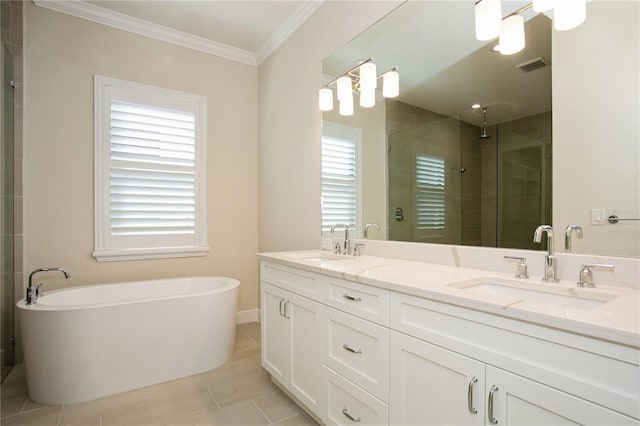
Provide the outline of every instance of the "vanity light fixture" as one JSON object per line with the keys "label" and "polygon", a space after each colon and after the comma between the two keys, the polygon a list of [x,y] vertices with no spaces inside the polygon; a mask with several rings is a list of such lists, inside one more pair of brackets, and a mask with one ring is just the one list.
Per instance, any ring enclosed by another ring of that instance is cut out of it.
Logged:
{"label": "vanity light fixture", "polygon": [[339,113],[344,116],[349,116],[353,114],[353,91],[358,92],[360,99],[359,103],[361,107],[368,108],[373,107],[375,104],[377,81],[381,76],[383,79],[383,85],[382,92],[383,96],[389,98],[398,96],[399,92],[399,75],[397,71],[397,66],[380,75],[377,75],[376,65],[372,62],[373,58],[369,58],[361,62],[358,65],[327,84],[319,90],[319,109],[322,111],[329,111],[333,110],[333,91],[330,86],[335,84],[337,93],[337,98],[339,102]]}
{"label": "vanity light fixture", "polygon": [[[546,12],[554,10],[554,28],[561,31],[575,28],[584,22],[586,18],[586,0],[536,0],[512,13],[503,19],[499,0],[478,0],[475,5],[476,38],[481,41],[489,40],[499,35],[499,45],[494,49],[505,55],[509,55],[519,52],[525,47],[524,20],[521,13],[531,8],[536,12]],[[499,13],[501,24],[496,31],[496,13]]]}

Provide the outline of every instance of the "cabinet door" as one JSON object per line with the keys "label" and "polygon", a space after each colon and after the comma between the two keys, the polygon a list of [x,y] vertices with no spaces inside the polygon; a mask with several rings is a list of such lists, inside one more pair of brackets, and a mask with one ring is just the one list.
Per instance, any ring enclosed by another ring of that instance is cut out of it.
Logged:
{"label": "cabinet door", "polygon": [[486,366],[487,397],[492,409],[487,408],[487,424],[510,425],[611,425],[638,424],[638,421],[608,409],[536,382],[491,366]]}
{"label": "cabinet door", "polygon": [[278,381],[283,385],[286,385],[286,366],[288,322],[284,315],[284,309],[286,301],[286,292],[279,288],[263,282],[261,284],[261,344],[262,366]]}
{"label": "cabinet door", "polygon": [[326,398],[326,390],[322,388],[324,384],[321,360],[321,304],[301,296],[287,292],[286,316],[288,320],[289,334],[288,356],[289,364],[287,386],[290,392],[318,416],[322,415]]}
{"label": "cabinet door", "polygon": [[485,364],[456,353],[391,330],[390,349],[390,425],[483,425],[485,417],[484,390]]}

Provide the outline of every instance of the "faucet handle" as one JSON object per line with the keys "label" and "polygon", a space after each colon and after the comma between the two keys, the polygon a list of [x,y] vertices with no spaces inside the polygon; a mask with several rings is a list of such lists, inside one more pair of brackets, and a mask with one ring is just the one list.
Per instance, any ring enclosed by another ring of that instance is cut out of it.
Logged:
{"label": "faucet handle", "polygon": [[36,300],[43,295],[42,285],[44,284],[40,284],[36,286],[35,294]]}
{"label": "faucet handle", "polygon": [[526,258],[513,256],[504,256],[505,261],[515,263],[515,261],[518,261],[518,265],[517,263],[515,278],[520,279],[525,279],[529,278],[527,270]]}
{"label": "faucet handle", "polygon": [[362,243],[357,243],[354,245],[353,252],[353,256],[357,257],[361,255],[362,249],[363,246],[364,248],[364,244]]}
{"label": "faucet handle", "polygon": [[341,254],[341,242],[340,244],[339,242],[334,245],[334,254]]}
{"label": "faucet handle", "polygon": [[592,270],[614,271],[614,265],[608,264],[581,264],[581,268],[579,272],[579,280],[577,284],[578,287],[590,287],[592,288],[596,286],[593,280],[593,274]]}

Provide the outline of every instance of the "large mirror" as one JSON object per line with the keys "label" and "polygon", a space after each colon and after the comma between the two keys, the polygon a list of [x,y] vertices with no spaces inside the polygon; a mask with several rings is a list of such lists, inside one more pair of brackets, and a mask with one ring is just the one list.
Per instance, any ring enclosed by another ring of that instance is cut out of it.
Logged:
{"label": "large mirror", "polygon": [[[584,229],[584,239],[573,242],[573,252],[640,257],[640,221],[626,221],[611,225],[606,218],[612,214],[631,219],[639,217],[638,97],[625,100],[636,114],[624,114],[624,125],[635,130],[617,149],[636,157],[623,177],[614,172],[617,164],[599,164],[592,179],[600,181],[611,174],[608,184],[621,189],[618,179],[628,180],[618,199],[608,200],[593,189],[593,199],[578,204],[571,198],[588,191],[580,180],[585,172],[585,159],[576,154],[575,163],[567,163],[569,146],[592,124],[581,120],[575,134],[565,135],[567,122],[576,121],[564,108],[582,100],[557,99],[574,83],[586,89],[603,82],[582,80],[584,58],[552,52],[552,48],[573,53],[591,37],[600,40],[607,28],[628,38],[638,34],[637,21],[620,22],[619,16],[636,13],[638,6],[627,2],[590,2],[586,24],[597,28],[577,29],[561,33],[553,30],[550,16],[524,11],[526,48],[515,55],[502,55],[493,49],[498,41],[480,42],[474,37],[474,1],[419,1],[405,3],[323,61],[325,83],[353,68],[358,62],[373,56],[379,74],[396,66],[400,74],[400,96],[387,100],[379,94],[374,108],[361,108],[356,94],[353,116],[340,115],[337,108],[323,114],[323,233],[330,224],[350,218],[358,235],[363,235],[365,223],[379,223],[381,231],[370,227],[367,238],[528,249],[545,248],[531,241],[534,228],[541,224],[553,224],[559,237],[568,224],[578,224]],[[332,202],[331,165],[338,144],[353,144],[353,189],[357,198],[356,206],[349,204],[346,212]],[[502,2],[505,16],[529,2]],[[623,83],[638,89],[637,66],[627,74],[636,80]],[[590,151],[589,137],[582,139],[579,150]],[[609,64],[606,72],[614,79],[616,66]],[[615,59],[620,51],[608,54]],[[574,70],[573,79],[565,77]]]}

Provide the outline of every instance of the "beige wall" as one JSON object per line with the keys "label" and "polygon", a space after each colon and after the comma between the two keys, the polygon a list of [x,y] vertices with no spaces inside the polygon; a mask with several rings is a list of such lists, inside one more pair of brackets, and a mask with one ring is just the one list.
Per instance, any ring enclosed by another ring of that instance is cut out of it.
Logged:
{"label": "beige wall", "polygon": [[320,244],[320,159],[321,115],[317,103],[317,94],[322,82],[321,60],[350,40],[394,8],[399,2],[363,2],[326,2],[272,55],[259,68],[259,246],[261,251],[271,251],[293,249],[318,248]]}
{"label": "beige wall", "polygon": [[[239,311],[258,307],[257,224],[257,68],[62,14],[25,2],[25,121],[24,125],[25,249],[25,270],[30,271],[38,267],[57,266],[68,268],[72,275],[70,283],[48,281],[45,290],[67,285],[76,285],[169,277],[204,275],[230,276],[241,280]],[[208,144],[207,148],[208,236],[210,251],[206,257],[98,263],[91,254],[94,248],[94,201],[93,78],[96,74],[204,95],[208,97]]]}
{"label": "beige wall", "polygon": [[[574,252],[630,256],[640,257],[640,225],[638,221],[598,226],[591,225],[591,208],[616,209],[638,218],[640,211],[640,130],[639,123],[640,29],[640,3],[636,1],[593,1],[588,3],[586,22],[574,30],[562,32],[554,31],[552,48],[553,54],[553,219],[554,229],[563,230],[567,225],[575,223],[583,226],[584,240],[574,239]],[[560,249],[564,239],[557,238],[556,249]]]}

